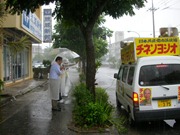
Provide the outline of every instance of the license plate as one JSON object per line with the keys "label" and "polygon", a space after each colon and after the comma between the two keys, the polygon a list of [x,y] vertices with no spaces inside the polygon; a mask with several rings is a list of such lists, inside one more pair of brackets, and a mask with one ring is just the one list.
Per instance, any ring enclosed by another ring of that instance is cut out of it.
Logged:
{"label": "license plate", "polygon": [[158,106],[159,108],[166,107],[170,107],[171,105],[171,100],[159,100],[158,102]]}

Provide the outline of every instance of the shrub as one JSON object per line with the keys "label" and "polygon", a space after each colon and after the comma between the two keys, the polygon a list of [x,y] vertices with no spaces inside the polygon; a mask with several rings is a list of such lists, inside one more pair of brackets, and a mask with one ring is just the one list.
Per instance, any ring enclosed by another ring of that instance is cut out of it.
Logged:
{"label": "shrub", "polygon": [[97,102],[101,102],[105,103],[108,102],[109,96],[108,95],[104,89],[100,87],[97,87],[95,91],[96,93],[96,100]]}
{"label": "shrub", "polygon": [[73,96],[74,96],[76,100],[75,105],[82,106],[87,105],[85,104],[89,104],[88,103],[93,101],[93,95],[89,92],[91,91],[87,90],[86,85],[83,83],[81,83],[77,86],[76,86],[73,92]]}
{"label": "shrub", "polygon": [[79,75],[79,79],[82,84],[83,81],[84,83],[86,79],[86,75],[84,73],[80,73]]}
{"label": "shrub", "polygon": [[4,89],[4,80],[3,82],[0,78],[0,91]]}
{"label": "shrub", "polygon": [[45,67],[49,67],[51,65],[51,61],[49,60],[43,60],[43,64]]}
{"label": "shrub", "polygon": [[82,127],[104,127],[109,125],[110,124],[111,114],[113,110],[112,104],[111,106],[108,101],[108,96],[104,89],[100,88],[97,88],[96,91],[96,99],[94,103],[93,96],[87,89],[85,84],[82,83],[78,86],[76,86],[73,94],[75,98],[75,105],[73,113],[73,118],[76,125]]}

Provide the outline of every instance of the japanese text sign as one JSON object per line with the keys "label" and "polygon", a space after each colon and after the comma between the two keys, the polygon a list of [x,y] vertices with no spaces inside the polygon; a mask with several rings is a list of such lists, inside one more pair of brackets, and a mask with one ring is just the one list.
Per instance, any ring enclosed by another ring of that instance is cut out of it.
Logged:
{"label": "japanese text sign", "polygon": [[52,9],[44,9],[43,12],[44,13],[43,16],[43,42],[46,43],[51,43],[52,41]]}
{"label": "japanese text sign", "polygon": [[135,62],[134,47],[134,43],[130,43],[130,44],[124,47],[121,51],[121,57],[122,63],[127,64],[130,62],[133,63]]}
{"label": "japanese text sign", "polygon": [[36,15],[36,14],[30,12],[28,15],[26,11],[23,11],[22,14],[22,27],[36,37],[40,40],[42,40],[42,26],[41,21]]}
{"label": "japanese text sign", "polygon": [[136,55],[137,57],[150,56],[168,55],[179,55],[180,53],[179,41],[178,37],[165,37],[161,38],[137,38],[135,39],[136,51]]}

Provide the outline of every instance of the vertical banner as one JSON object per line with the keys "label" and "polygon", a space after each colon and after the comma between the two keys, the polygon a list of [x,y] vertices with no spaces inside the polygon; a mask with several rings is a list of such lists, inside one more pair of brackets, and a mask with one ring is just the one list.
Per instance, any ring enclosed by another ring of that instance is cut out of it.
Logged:
{"label": "vertical banner", "polygon": [[51,43],[52,41],[52,9],[44,9],[43,12],[43,42],[46,43]]}

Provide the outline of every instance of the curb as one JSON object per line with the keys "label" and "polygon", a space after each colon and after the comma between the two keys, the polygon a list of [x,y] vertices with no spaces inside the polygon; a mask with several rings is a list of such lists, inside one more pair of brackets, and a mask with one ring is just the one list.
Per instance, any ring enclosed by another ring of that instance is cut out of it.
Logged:
{"label": "curb", "polygon": [[[0,94],[0,107],[2,107],[6,105],[8,103],[13,100],[13,96],[9,94]],[[3,100],[3,98],[4,98],[4,99]]]}
{"label": "curb", "polygon": [[67,128],[68,126],[68,130],[69,128],[72,132],[73,131],[77,133],[102,133],[100,134],[105,133],[111,133],[111,128],[107,128],[97,129],[82,129],[75,126],[71,123],[69,124],[68,124]]}
{"label": "curb", "polygon": [[48,83],[48,80],[45,80],[45,81],[40,84],[39,84],[35,86],[30,86],[18,92],[16,95],[12,96],[15,100],[16,98],[26,94],[30,92],[36,88],[42,86],[47,83]]}
{"label": "curb", "polygon": [[[31,86],[24,89],[23,89],[14,95],[10,94],[0,94],[0,100],[0,107],[2,107],[9,103],[10,102],[15,101],[13,100],[17,100],[15,99],[30,92],[36,88],[42,86],[43,86],[43,85],[48,83],[48,80],[45,80],[45,81],[40,84],[39,84],[35,86]],[[5,98],[3,99],[1,99],[1,98]]]}

